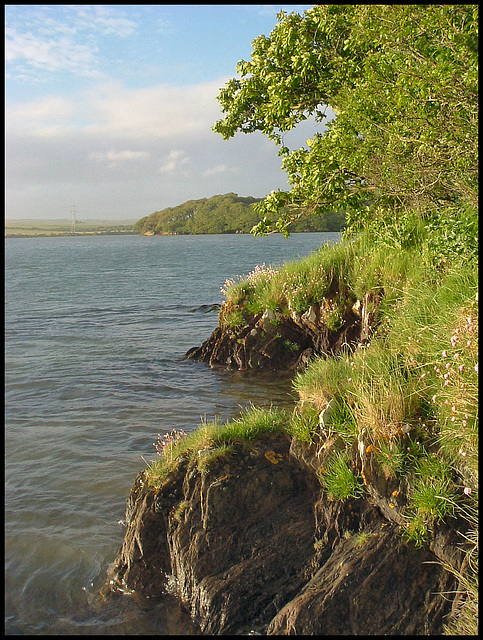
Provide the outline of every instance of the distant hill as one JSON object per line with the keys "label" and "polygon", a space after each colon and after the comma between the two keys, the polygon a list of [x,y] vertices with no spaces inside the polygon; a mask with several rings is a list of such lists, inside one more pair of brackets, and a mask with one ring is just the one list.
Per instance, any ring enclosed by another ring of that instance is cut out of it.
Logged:
{"label": "distant hill", "polygon": [[[201,234],[218,234],[249,233],[253,226],[259,222],[260,218],[253,208],[253,204],[259,202],[263,198],[247,197],[241,197],[234,193],[230,193],[186,202],[175,207],[170,207],[144,217],[134,224],[133,231],[146,235]],[[309,216],[291,228],[291,232],[316,231],[340,231],[344,224],[344,215],[340,213],[331,213],[324,216]]]}

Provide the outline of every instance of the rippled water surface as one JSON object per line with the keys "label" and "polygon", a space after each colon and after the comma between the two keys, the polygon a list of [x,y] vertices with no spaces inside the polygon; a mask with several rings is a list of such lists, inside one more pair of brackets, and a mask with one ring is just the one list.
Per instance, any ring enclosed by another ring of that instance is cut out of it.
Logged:
{"label": "rippled water surface", "polygon": [[169,595],[157,603],[142,602],[131,596],[117,596],[104,603],[96,597],[96,591],[122,543],[125,503],[136,474],[157,455],[152,444],[158,434],[177,429],[192,430],[204,419],[233,417],[245,406],[291,403],[291,380],[279,375],[212,370],[204,364],[182,359],[187,350],[202,343],[218,324],[217,313],[199,307],[223,302],[220,289],[226,278],[246,274],[263,261],[274,266],[309,253],[327,242],[337,242],[340,235],[315,233],[259,238],[244,235],[151,237],[123,236],[6,239],[5,257],[6,503],[5,511],[6,589],[6,634],[93,634],[168,635],[196,633],[186,616]]}

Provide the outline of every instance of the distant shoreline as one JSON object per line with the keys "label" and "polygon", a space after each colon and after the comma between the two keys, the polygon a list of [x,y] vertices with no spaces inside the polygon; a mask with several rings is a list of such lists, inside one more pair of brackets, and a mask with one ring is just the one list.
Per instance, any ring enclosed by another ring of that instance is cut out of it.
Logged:
{"label": "distant shoreline", "polygon": [[49,220],[45,221],[29,220],[16,220],[14,221],[6,221],[4,227],[4,233],[5,237],[50,237],[110,235],[128,234],[133,235],[137,233],[133,231],[134,221],[130,220],[107,221],[103,220],[81,221],[76,221],[74,229],[70,221],[62,220]]}
{"label": "distant shoreline", "polygon": [[4,238],[27,238],[50,237],[89,236],[122,235],[139,235],[139,233],[130,230],[122,231],[99,231],[77,232],[74,233],[70,232],[36,232],[24,233],[10,232],[6,230]]}

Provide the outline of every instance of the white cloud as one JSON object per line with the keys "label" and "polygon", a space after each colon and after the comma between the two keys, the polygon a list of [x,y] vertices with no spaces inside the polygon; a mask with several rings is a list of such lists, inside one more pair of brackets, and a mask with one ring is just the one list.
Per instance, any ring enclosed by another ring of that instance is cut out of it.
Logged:
{"label": "white cloud", "polygon": [[33,5],[19,22],[14,9],[8,15],[5,31],[5,56],[8,77],[33,81],[41,81],[45,79],[45,73],[69,72],[75,76],[92,77],[99,77],[103,60],[100,56],[100,47],[103,37],[125,38],[132,35],[139,28],[136,22],[125,17],[120,7],[113,8],[103,5]]}
{"label": "white cloud", "polygon": [[150,155],[148,152],[142,151],[133,151],[127,150],[117,151],[112,150],[105,152],[93,152],[88,155],[89,159],[96,161],[102,162],[106,161],[109,162],[111,167],[119,164],[120,163],[148,159]]}
{"label": "white cloud", "polygon": [[162,85],[139,89],[127,89],[116,83],[106,85],[91,93],[87,99],[91,120],[96,121],[87,128],[92,133],[102,132],[112,135],[120,135],[126,138],[191,138],[195,135],[206,135],[220,115],[220,110],[216,98],[220,87],[225,82],[220,80],[187,86],[177,87]]}
{"label": "white cloud", "polygon": [[207,169],[202,173],[203,177],[207,177],[218,174],[231,173],[238,173],[241,169],[234,167],[228,167],[224,164],[219,164],[211,168]]}
{"label": "white cloud", "polygon": [[91,44],[85,44],[75,43],[69,36],[61,35],[56,39],[32,33],[33,32],[20,33],[14,28],[7,27],[5,31],[6,35],[5,46],[5,58],[7,63],[17,63],[15,75],[33,69],[43,69],[51,72],[58,71],[68,71],[75,74],[89,76],[99,75],[96,69],[96,55],[99,49]]}
{"label": "white cloud", "polygon": [[76,5],[65,5],[65,7],[72,10],[76,27],[80,30],[88,30],[97,31],[104,35],[113,35],[117,37],[126,37],[132,34],[137,28],[137,23],[118,14],[119,6],[114,9],[107,5],[86,5],[82,6]]}
{"label": "white cloud", "polygon": [[180,168],[190,162],[190,158],[186,156],[186,152],[179,150],[171,150],[169,154],[162,160],[162,163],[159,169],[159,173],[166,174],[174,173],[175,171],[179,171]]}

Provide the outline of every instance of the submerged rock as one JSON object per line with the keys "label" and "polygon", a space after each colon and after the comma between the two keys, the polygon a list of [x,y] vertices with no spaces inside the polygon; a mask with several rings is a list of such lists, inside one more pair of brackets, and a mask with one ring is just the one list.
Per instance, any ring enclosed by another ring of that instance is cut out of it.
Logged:
{"label": "submerged rock", "polygon": [[[199,471],[196,460],[182,459],[157,493],[148,488],[143,474],[139,475],[127,503],[125,540],[107,575],[110,588],[157,598],[168,592],[176,595],[204,634],[333,635],[440,634],[450,612],[457,585],[453,574],[442,567],[440,555],[457,565],[461,558],[454,546],[454,531],[441,530],[435,548],[417,548],[401,539],[397,518],[388,519],[378,504],[381,488],[358,499],[331,502],[320,486],[317,475],[321,457],[317,446],[295,446],[286,435],[262,436],[249,445],[235,442],[231,456],[217,461],[203,473]],[[391,485],[381,491],[394,491]]]}

